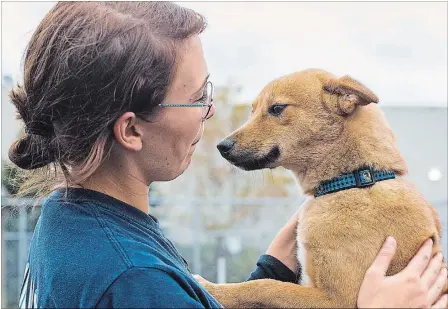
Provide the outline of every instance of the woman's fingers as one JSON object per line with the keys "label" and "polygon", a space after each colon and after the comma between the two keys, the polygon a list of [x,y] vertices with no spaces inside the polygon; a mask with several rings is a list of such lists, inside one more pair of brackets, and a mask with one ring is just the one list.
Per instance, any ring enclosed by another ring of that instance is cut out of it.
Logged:
{"label": "woman's fingers", "polygon": [[422,275],[422,280],[424,284],[428,287],[428,289],[432,286],[440,272],[441,269],[443,256],[441,252],[439,252],[432,258],[429,265]]}
{"label": "woman's fingers", "polygon": [[433,244],[432,239],[427,239],[421,247],[418,252],[412,259],[405,269],[405,270],[408,274],[412,274],[412,276],[418,275],[420,277],[429,264],[431,255],[432,253],[432,248]]}
{"label": "woman's fingers", "polygon": [[431,308],[434,308],[443,309],[447,308],[448,304],[448,295],[446,294],[442,296]]}
{"label": "woman's fingers", "polygon": [[374,277],[378,279],[382,279],[385,275],[395,254],[396,250],[396,240],[392,237],[388,237],[379,252],[375,259],[367,271],[366,275],[369,277]]}
{"label": "woman's fingers", "polygon": [[298,223],[300,210],[301,209],[297,210],[294,214],[288,221],[286,225],[287,226],[292,227],[294,229],[296,228]]}
{"label": "woman's fingers", "polygon": [[429,289],[429,296],[428,294],[429,299],[429,303],[434,303],[439,298],[441,293],[447,282],[447,270],[446,268],[442,268],[439,272],[439,273],[434,283]]}

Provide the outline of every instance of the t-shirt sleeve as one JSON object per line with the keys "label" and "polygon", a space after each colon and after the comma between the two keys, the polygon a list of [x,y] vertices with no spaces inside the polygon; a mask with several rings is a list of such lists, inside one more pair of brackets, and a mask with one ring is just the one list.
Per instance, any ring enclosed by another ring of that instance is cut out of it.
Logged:
{"label": "t-shirt sleeve", "polygon": [[187,284],[177,281],[165,271],[154,268],[145,268],[135,267],[127,270],[118,277],[109,287],[105,292],[95,308],[205,308],[202,304],[188,293],[192,293],[191,289]]}
{"label": "t-shirt sleeve", "polygon": [[260,256],[257,262],[257,267],[250,275],[247,281],[253,280],[264,279],[272,279],[285,282],[298,283],[300,282],[301,272],[300,266],[297,275],[285,265],[280,261],[276,258],[270,255],[265,254]]}

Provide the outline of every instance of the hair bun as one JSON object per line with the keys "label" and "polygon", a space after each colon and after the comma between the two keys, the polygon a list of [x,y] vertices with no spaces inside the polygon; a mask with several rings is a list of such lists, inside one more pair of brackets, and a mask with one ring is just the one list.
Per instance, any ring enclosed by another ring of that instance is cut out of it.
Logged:
{"label": "hair bun", "polygon": [[22,138],[12,144],[9,149],[8,154],[9,158],[14,164],[23,169],[30,170],[39,168],[54,162],[55,158],[54,153],[51,146],[51,138],[34,135],[27,134]]}
{"label": "hair bun", "polygon": [[[23,169],[30,170],[42,167],[50,163],[54,162],[55,158],[54,154],[55,152],[51,146],[52,138],[51,134],[44,134],[44,130],[48,131],[46,127],[34,125],[31,114],[33,110],[30,105],[28,94],[23,86],[18,85],[9,92],[9,98],[16,108],[16,118],[22,119],[26,126],[25,130],[27,134],[12,144],[9,149],[8,154],[9,158],[14,164]],[[27,127],[33,125],[29,128]],[[40,129],[40,131],[35,130]]]}

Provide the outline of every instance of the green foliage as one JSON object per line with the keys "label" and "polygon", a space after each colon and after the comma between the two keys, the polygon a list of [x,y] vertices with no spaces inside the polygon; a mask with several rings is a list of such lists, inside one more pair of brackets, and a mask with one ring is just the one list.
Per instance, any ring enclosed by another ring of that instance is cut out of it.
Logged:
{"label": "green foliage", "polygon": [[1,165],[2,165],[1,170],[1,176],[2,184],[9,192],[9,193],[13,195],[17,193],[19,189],[21,183],[19,173],[20,170],[14,165],[10,162],[5,161],[7,160],[2,160]]}
{"label": "green foliage", "polygon": [[[9,192],[10,196],[15,196],[19,191],[19,190],[29,176],[29,171],[22,170],[9,161],[3,159],[1,165],[1,176],[2,184]],[[25,197],[35,197],[38,193],[38,187],[26,191],[22,196]]]}

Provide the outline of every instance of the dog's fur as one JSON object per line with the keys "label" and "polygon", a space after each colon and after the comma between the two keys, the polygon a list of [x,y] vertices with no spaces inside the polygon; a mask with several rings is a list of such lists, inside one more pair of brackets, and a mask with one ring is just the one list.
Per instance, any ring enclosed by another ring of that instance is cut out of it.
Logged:
{"label": "dog's fur", "polygon": [[[441,224],[434,208],[419,194],[414,185],[403,177],[407,172],[407,167],[397,147],[394,135],[377,105],[378,99],[368,88],[348,76],[340,78],[322,70],[310,69],[279,78],[268,84],[255,100],[250,118],[246,124],[228,136],[225,140],[234,142],[234,147],[227,151],[221,151],[223,156],[233,164],[245,170],[250,170],[282,166],[292,171],[304,193],[310,196],[301,210],[298,228],[299,255],[306,258],[302,262],[309,280],[306,286],[265,279],[233,284],[203,284],[225,307],[286,307],[291,308],[314,307],[356,307],[357,295],[365,273],[388,235],[394,236],[398,244],[397,251],[387,274],[392,275],[402,270],[416,253],[424,241],[429,238],[434,239],[433,255],[440,251]],[[344,173],[353,171],[364,166],[393,171],[398,175],[396,179],[381,181],[370,187],[345,190],[316,198],[312,197],[319,183]],[[275,104],[289,104],[278,117],[270,114],[269,107]]]}

